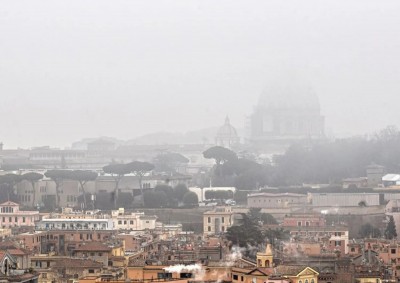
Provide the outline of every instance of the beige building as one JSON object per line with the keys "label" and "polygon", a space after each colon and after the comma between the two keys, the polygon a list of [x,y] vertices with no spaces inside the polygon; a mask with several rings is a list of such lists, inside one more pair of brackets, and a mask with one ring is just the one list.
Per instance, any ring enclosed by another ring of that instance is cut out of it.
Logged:
{"label": "beige building", "polygon": [[115,230],[130,230],[137,231],[149,229],[149,230],[153,230],[156,228],[156,224],[157,216],[147,216],[142,212],[137,212],[126,214],[124,208],[119,208],[121,209],[112,211],[112,217],[113,225]]}
{"label": "beige building", "polygon": [[247,199],[248,207],[251,208],[284,208],[300,206],[306,205],[308,201],[307,199],[307,195],[291,193],[256,193],[248,195]]}
{"label": "beige building", "polygon": [[232,211],[232,207],[228,206],[223,207],[216,207],[214,210],[205,212],[203,215],[203,229],[204,235],[212,235],[226,232],[226,230],[234,224],[234,212]]}

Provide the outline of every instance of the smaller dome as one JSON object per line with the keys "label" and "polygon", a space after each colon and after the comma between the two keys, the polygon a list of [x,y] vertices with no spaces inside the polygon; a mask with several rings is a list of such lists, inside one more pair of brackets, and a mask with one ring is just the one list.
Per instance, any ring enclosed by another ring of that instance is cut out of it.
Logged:
{"label": "smaller dome", "polygon": [[219,128],[217,132],[217,137],[238,137],[236,129],[230,124],[230,121],[228,117],[226,117],[224,125]]}

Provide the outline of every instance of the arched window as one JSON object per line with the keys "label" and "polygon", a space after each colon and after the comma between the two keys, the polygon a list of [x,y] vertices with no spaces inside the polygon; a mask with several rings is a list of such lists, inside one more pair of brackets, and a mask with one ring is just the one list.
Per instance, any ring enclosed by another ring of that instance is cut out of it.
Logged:
{"label": "arched window", "polygon": [[298,283],[302,283],[302,280],[299,280]]}
{"label": "arched window", "polygon": [[308,278],[307,280],[306,278],[305,283],[309,283]]}
{"label": "arched window", "polygon": [[311,279],[311,283],[315,283],[314,279]]}
{"label": "arched window", "polygon": [[265,262],[265,267],[270,267],[270,262],[271,261],[267,260]]}

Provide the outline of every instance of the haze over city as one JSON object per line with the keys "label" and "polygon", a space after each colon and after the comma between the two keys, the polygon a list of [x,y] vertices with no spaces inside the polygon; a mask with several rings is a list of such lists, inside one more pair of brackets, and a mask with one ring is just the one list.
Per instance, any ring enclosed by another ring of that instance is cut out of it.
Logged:
{"label": "haze over city", "polygon": [[143,1],[11,1],[1,0],[0,6],[0,113],[2,118],[1,139],[7,148],[47,145],[64,147],[84,137],[112,136],[121,139],[130,139],[144,134],[163,131],[180,132],[220,126],[228,114],[234,127],[244,128],[246,116],[250,115],[264,89],[275,80],[276,74],[291,70],[303,77],[318,96],[327,131],[337,136],[370,133],[391,124],[398,125],[400,115],[398,110],[400,87],[400,32],[400,1],[159,1],[155,2]]}

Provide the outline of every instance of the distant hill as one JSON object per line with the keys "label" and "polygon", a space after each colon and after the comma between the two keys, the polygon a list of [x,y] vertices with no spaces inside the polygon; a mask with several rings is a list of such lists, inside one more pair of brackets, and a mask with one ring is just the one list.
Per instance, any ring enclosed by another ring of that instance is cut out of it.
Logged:
{"label": "distant hill", "polygon": [[[72,144],[72,149],[79,149],[83,150],[87,149],[87,144],[93,141],[100,139],[110,141],[115,143],[117,147],[121,145],[161,145],[194,144],[214,144],[216,135],[219,127],[213,127],[197,130],[189,131],[185,133],[173,132],[158,132],[146,134],[129,140],[125,141],[110,137],[85,138]],[[243,138],[243,129],[237,129],[238,135]]]}
{"label": "distant hill", "polygon": [[141,136],[127,141],[125,145],[133,145],[138,144],[143,145],[166,144],[192,144],[213,143],[218,129],[218,127],[208,128],[199,130],[191,131],[184,133],[160,132],[152,133]]}

